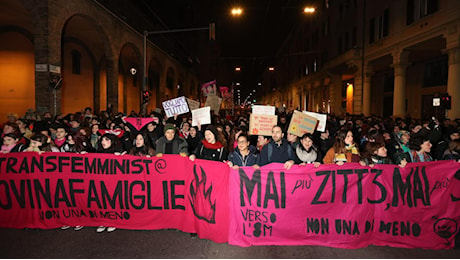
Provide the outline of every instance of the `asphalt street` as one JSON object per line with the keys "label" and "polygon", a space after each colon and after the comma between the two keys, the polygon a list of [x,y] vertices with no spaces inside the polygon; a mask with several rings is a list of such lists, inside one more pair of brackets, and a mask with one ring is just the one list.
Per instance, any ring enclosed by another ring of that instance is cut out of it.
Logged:
{"label": "asphalt street", "polygon": [[0,258],[7,258],[419,258],[460,258],[460,249],[442,250],[431,250],[398,248],[374,246],[358,249],[342,249],[314,246],[256,246],[244,248],[225,244],[220,244],[204,239],[191,239],[189,234],[173,230],[140,231],[128,230],[119,230],[109,233],[96,233],[94,228],[87,227],[79,231],[54,229],[46,230],[0,229]]}

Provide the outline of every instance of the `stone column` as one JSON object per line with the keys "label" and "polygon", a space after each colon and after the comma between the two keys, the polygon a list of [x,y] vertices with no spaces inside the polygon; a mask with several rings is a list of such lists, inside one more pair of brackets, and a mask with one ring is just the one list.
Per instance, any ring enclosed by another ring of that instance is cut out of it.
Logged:
{"label": "stone column", "polygon": [[371,65],[366,65],[364,69],[363,88],[363,108],[362,113],[366,116],[372,115],[371,114],[371,87],[370,85],[372,73],[372,69]]}
{"label": "stone column", "polygon": [[[49,71],[51,65],[61,68],[61,37],[60,30],[51,30],[49,25],[57,19],[54,15],[49,15],[48,1],[36,3],[39,17],[34,27],[34,42],[35,64],[44,64],[48,66],[47,71],[35,71],[35,98],[36,110],[39,114],[43,114],[45,112],[51,112],[53,115],[61,113],[61,93],[60,88],[55,89],[50,86],[50,81],[52,77]],[[55,75],[61,75],[60,72]]]}
{"label": "stone column", "polygon": [[460,47],[450,48],[452,49],[447,50],[449,63],[448,74],[447,88],[447,92],[451,97],[451,108],[448,112],[448,118],[455,119],[460,117]]}
{"label": "stone column", "polygon": [[108,58],[106,63],[107,69],[107,110],[111,110],[112,114],[117,113],[118,111],[118,76],[119,72],[118,59],[116,59],[110,60]]}
{"label": "stone column", "polygon": [[343,113],[342,108],[342,95],[341,97],[342,90],[342,86],[341,75],[330,75],[329,92],[331,108],[331,113],[333,113],[337,115],[341,115]]}
{"label": "stone column", "polygon": [[393,57],[393,62],[392,66],[394,69],[394,87],[393,110],[393,115],[397,116],[406,117],[406,71],[408,66],[410,65],[408,61],[409,51],[403,51],[397,50],[392,53]]}
{"label": "stone column", "polygon": [[358,69],[358,71],[355,75],[353,87],[353,114],[359,114],[363,113],[362,106],[362,86],[362,81],[363,79],[361,73],[361,69]]}

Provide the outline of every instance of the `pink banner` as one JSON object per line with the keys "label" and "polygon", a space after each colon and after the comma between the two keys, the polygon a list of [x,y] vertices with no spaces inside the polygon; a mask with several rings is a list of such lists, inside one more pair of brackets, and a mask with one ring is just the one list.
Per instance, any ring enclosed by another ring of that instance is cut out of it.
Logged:
{"label": "pink banner", "polygon": [[316,245],[343,248],[358,248],[372,245],[416,248],[443,249],[453,247],[455,235],[458,231],[460,220],[460,175],[459,164],[454,161],[410,164],[402,169],[393,165],[377,165],[373,168],[363,167],[358,164],[347,164],[343,166],[325,165],[315,168],[311,165],[294,167],[286,173],[281,164],[271,164],[258,170],[248,167],[239,170],[232,170],[230,177],[230,203],[231,210],[229,243],[240,246],[263,245]]}
{"label": "pink banner", "polygon": [[240,246],[263,245],[315,245],[344,248],[357,248],[372,245],[415,248],[442,249],[453,247],[460,221],[460,164],[453,161],[446,161],[426,163],[412,163],[402,169],[393,165],[377,165],[373,168],[350,164],[342,166],[322,165],[318,168],[311,166],[295,166],[286,172],[280,164],[271,164],[256,170],[248,166],[233,171],[224,163],[201,160],[191,161],[186,157],[171,154],[156,158],[99,154],[43,153],[24,152],[0,155],[0,228],[57,228],[64,225],[75,226],[114,226],[119,228],[144,230],[174,228],[185,232],[198,233],[198,237]]}
{"label": "pink banner", "polygon": [[144,118],[136,117],[138,118],[131,117],[127,117],[123,119],[134,127],[139,131],[140,130],[146,125],[151,122],[155,121],[157,123],[158,123],[158,119],[156,120],[155,119],[150,117],[148,118]]}
{"label": "pink banner", "polygon": [[[41,155],[31,152],[13,153],[0,156],[0,226],[6,228],[57,228],[64,225],[73,226],[79,225],[86,226],[112,226],[125,229],[137,229],[141,230],[173,228],[188,232],[198,233],[200,237],[212,239],[216,242],[226,242],[228,235],[227,231],[228,225],[227,190],[227,174],[211,174],[217,171],[212,163],[198,160],[193,164],[188,158],[175,155],[165,155],[160,158],[137,157],[128,155],[120,156],[105,154],[45,153]],[[212,202],[214,207],[209,207],[206,203]],[[215,234],[209,234],[209,230],[215,230]],[[217,201],[224,198],[224,202]]]}

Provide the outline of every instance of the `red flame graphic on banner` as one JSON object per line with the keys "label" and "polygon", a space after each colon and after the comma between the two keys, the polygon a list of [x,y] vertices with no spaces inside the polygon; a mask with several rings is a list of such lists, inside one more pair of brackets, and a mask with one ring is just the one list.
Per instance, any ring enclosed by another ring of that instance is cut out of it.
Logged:
{"label": "red flame graphic on banner", "polygon": [[200,167],[201,171],[201,181],[196,170],[196,164],[193,171],[195,178],[191,183],[190,188],[190,197],[189,199],[195,216],[200,219],[204,220],[209,223],[215,223],[215,200],[214,203],[211,201],[212,185],[206,191],[206,182],[207,180],[206,175],[202,167]]}

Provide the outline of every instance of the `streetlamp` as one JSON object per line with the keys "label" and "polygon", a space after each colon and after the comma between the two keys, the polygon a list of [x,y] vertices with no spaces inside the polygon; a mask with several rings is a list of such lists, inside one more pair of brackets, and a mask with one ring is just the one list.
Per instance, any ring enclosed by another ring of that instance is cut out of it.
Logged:
{"label": "streetlamp", "polygon": [[315,12],[316,11],[314,7],[305,7],[304,9],[304,13],[306,13],[310,14]]}
{"label": "streetlamp", "polygon": [[234,16],[241,16],[243,12],[242,8],[238,7],[233,8],[231,10],[231,14]]}

